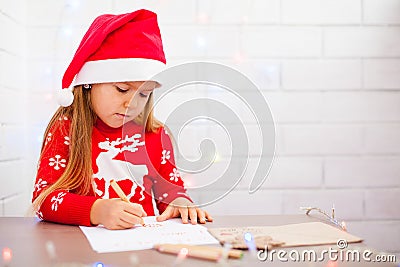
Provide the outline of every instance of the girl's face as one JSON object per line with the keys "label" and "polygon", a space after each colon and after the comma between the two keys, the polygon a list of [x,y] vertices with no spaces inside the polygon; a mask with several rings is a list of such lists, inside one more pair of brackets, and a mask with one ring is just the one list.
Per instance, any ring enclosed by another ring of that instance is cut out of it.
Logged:
{"label": "girl's face", "polygon": [[93,84],[90,92],[92,107],[97,116],[105,123],[109,126],[115,128],[121,127],[123,124],[133,120],[142,112],[146,104],[150,94],[156,87],[157,83],[152,81],[142,82],[144,81],[136,81],[134,82],[127,82],[109,83]]}

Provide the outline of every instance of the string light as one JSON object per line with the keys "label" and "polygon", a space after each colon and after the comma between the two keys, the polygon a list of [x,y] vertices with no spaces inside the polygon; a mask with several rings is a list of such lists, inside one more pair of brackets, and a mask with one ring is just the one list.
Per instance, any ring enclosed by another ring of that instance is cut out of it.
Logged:
{"label": "string light", "polygon": [[214,163],[220,162],[221,158],[221,156],[217,153],[215,154]]}
{"label": "string light", "polygon": [[245,60],[245,55],[241,52],[237,52],[234,56],[234,62],[237,64],[243,63]]}
{"label": "string light", "polygon": [[200,13],[197,18],[198,23],[203,24],[208,24],[209,22],[209,16],[205,13]]}
{"label": "string light", "polygon": [[51,75],[52,73],[52,68],[50,67],[46,67],[44,70],[44,74],[47,75]]}
{"label": "string light", "polygon": [[69,0],[65,5],[65,7],[70,8],[78,9],[76,8],[80,7],[81,4],[79,0]]}
{"label": "string light", "polygon": [[93,267],[104,267],[105,265],[104,264],[100,262],[97,262],[93,264]]}
{"label": "string light", "polygon": [[202,36],[198,36],[196,42],[197,42],[197,46],[200,48],[204,48],[206,45],[206,41]]}
{"label": "string light", "polygon": [[2,252],[3,262],[6,263],[6,264],[11,262],[12,256],[12,250],[10,248],[6,247],[4,248],[3,248]]}
{"label": "string light", "polygon": [[72,29],[69,27],[63,27],[62,32],[65,36],[71,36],[72,34]]}

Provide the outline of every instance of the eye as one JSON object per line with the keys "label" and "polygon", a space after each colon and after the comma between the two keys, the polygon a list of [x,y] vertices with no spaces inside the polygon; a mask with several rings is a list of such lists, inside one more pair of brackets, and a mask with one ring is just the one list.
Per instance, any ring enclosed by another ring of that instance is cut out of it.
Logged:
{"label": "eye", "polygon": [[118,92],[125,93],[129,91],[129,89],[119,88],[121,87],[116,86]]}
{"label": "eye", "polygon": [[141,92],[140,94],[139,92],[140,97],[146,98],[149,96]]}

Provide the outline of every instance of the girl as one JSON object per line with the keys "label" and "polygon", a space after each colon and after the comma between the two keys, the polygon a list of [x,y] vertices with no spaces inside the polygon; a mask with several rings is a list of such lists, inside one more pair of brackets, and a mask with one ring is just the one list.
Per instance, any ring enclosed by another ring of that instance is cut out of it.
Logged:
{"label": "girl", "polygon": [[[126,229],[142,222],[142,217],[154,215],[154,202],[161,215],[157,216],[158,221],[181,216],[183,223],[204,223],[212,220],[211,216],[205,211],[195,206],[187,194],[179,173],[175,167],[173,148],[168,133],[161,123],[154,118],[152,109],[153,101],[153,90],[161,85],[157,82],[150,79],[166,65],[156,14],[146,10],[139,10],[132,13],[117,15],[103,15],[95,19],[80,44],[71,63],[64,74],[62,95],[59,101],[61,105],[52,118],[45,132],[33,195],[33,206],[40,219],[61,223],[87,226],[101,224],[110,229]],[[130,203],[120,200],[110,185],[110,180],[115,180],[128,197]]]}

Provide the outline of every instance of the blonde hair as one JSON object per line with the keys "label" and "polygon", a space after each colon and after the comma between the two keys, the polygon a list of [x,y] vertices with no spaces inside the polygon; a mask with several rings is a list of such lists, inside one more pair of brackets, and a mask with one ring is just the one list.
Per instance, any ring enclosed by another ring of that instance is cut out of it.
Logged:
{"label": "blonde hair", "polygon": [[[83,86],[76,86],[74,89],[74,101],[72,105],[68,107],[59,107],[51,119],[44,134],[40,158],[39,162],[41,161],[45,151],[49,147],[45,147],[45,140],[50,130],[54,128],[60,118],[67,117],[71,122],[70,129],[64,129],[69,132],[70,141],[69,156],[69,160],[64,172],[55,183],[46,188],[33,202],[33,210],[37,211],[42,203],[50,193],[56,190],[67,190],[80,195],[88,195],[93,190],[92,185],[92,177],[93,173],[92,166],[92,152],[91,143],[92,129],[97,117],[92,108],[90,96],[90,90],[83,89]],[[146,132],[155,132],[164,125],[154,117],[153,110],[153,93],[151,93],[142,113],[135,119],[135,122],[142,125],[146,124],[144,128]]]}

